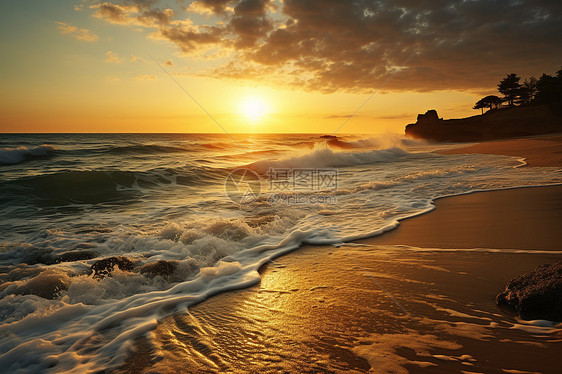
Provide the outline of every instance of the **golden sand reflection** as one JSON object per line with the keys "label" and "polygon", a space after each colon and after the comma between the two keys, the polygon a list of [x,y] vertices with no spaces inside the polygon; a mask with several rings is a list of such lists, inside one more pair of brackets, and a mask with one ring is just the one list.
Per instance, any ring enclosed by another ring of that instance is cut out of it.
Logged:
{"label": "golden sand reflection", "polygon": [[[154,332],[153,347],[142,350],[130,361],[152,371],[171,372],[180,367],[192,372],[256,372],[260,371],[319,372],[366,372],[373,368],[391,368],[395,372],[418,371],[430,366],[438,366],[449,372],[469,368],[485,371],[492,357],[507,367],[525,367],[526,357],[541,357],[549,339],[531,336],[511,327],[516,321],[499,312],[489,296],[503,281],[503,273],[490,271],[496,261],[491,260],[488,265],[473,266],[482,253],[464,252],[448,253],[449,260],[444,263],[441,252],[407,250],[404,246],[374,246],[361,248],[308,247],[266,265],[262,271],[262,283],[251,288],[219,295],[191,308],[189,313],[175,315],[164,320]],[[489,253],[488,256],[513,264],[546,261],[548,256],[538,259],[532,255]],[[400,303],[411,315],[406,316],[396,302]]]}

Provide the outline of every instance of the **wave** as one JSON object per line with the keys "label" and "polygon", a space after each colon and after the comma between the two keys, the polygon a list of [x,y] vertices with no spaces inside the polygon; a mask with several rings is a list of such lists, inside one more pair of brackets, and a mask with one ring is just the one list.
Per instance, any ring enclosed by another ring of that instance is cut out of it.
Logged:
{"label": "wave", "polygon": [[332,147],[344,149],[371,148],[375,148],[379,149],[396,147],[400,148],[424,145],[427,143],[422,140],[406,138],[402,136],[393,134],[386,135],[364,139],[348,140],[347,137],[329,136],[322,136],[321,139],[325,140],[326,144]]}
{"label": "wave", "polygon": [[109,152],[113,154],[146,154],[169,153],[174,153],[189,152],[190,150],[189,148],[176,146],[167,146],[155,144],[141,144],[139,145],[133,145],[121,146],[109,148]]}
{"label": "wave", "polygon": [[64,171],[47,174],[28,176],[0,183],[3,188],[2,199],[9,199],[12,195],[23,196],[42,201],[48,205],[63,205],[75,203],[81,203],[92,204],[122,200],[128,200],[137,195],[151,191],[158,191],[170,186],[183,186],[202,185],[224,180],[224,172],[220,169],[205,167],[188,167],[184,168],[157,168],[142,172],[123,170],[100,170]]}
{"label": "wave", "polygon": [[390,148],[357,153],[349,152],[335,152],[329,148],[317,149],[310,153],[281,160],[274,161],[266,160],[256,162],[249,165],[249,167],[263,173],[270,168],[318,168],[329,167],[348,166],[368,164],[380,162],[391,162],[397,160],[402,157],[409,155],[409,152],[397,147]]}
{"label": "wave", "polygon": [[232,148],[232,145],[228,143],[222,142],[214,142],[212,143],[204,143],[200,144],[202,147],[207,149],[214,150],[224,150]]}
{"label": "wave", "polygon": [[3,183],[4,192],[11,195],[25,196],[34,200],[40,200],[50,205],[65,205],[71,203],[98,203],[117,200],[126,196],[125,191],[119,191],[120,187],[127,187],[131,188],[136,179],[135,174],[131,172],[115,171],[111,172],[101,171],[65,171],[54,173],[21,178]]}
{"label": "wave", "polygon": [[372,147],[376,147],[380,144],[372,139],[362,139],[354,141],[345,141],[336,137],[331,139],[327,140],[327,144],[332,147],[336,147],[344,149],[365,148]]}
{"label": "wave", "polygon": [[8,148],[0,150],[0,165],[10,165],[19,163],[25,161],[49,157],[55,154],[55,148],[50,145],[44,144],[39,146],[31,148],[24,147],[12,148]]}

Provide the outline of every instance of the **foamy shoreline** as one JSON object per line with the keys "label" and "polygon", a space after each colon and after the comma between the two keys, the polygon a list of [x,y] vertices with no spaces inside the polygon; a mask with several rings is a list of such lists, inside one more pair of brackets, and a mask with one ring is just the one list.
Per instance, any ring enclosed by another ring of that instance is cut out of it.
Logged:
{"label": "foamy shoreline", "polygon": [[[562,185],[520,187],[493,191],[476,191],[434,199],[437,209],[416,214],[414,219],[403,219],[399,228],[381,235],[357,241],[360,246],[316,247],[305,246],[287,256],[279,258],[261,270],[261,283],[249,289],[216,296],[191,308],[189,314],[180,314],[163,321],[155,331],[156,350],[161,349],[158,339],[168,334],[178,338],[184,323],[213,324],[206,339],[217,355],[212,364],[193,358],[202,352],[188,340],[181,340],[192,358],[184,358],[191,369],[213,372],[229,368],[236,370],[291,370],[403,372],[425,373],[431,366],[445,371],[488,372],[554,372],[559,364],[551,352],[562,343],[562,329],[560,325],[546,331],[528,328],[514,317],[499,310],[492,300],[509,279],[538,265],[561,258],[560,234],[544,235],[562,220]],[[251,345],[243,348],[236,362],[230,360],[229,348],[221,343],[220,334],[238,334],[253,336],[260,331],[276,332],[264,339],[292,341],[294,347],[315,347],[309,352],[289,349],[286,355],[276,353],[275,346],[259,338]],[[509,245],[514,234],[521,231],[521,226],[509,226],[519,214],[527,218],[527,222],[537,220],[546,228],[537,234],[538,226],[526,227],[527,233],[515,248]],[[430,240],[420,235],[445,222],[470,230],[466,237],[445,228]],[[158,371],[181,363],[169,353],[160,352],[164,360],[153,367]],[[369,314],[374,325],[389,326],[378,332],[369,332]],[[503,212],[500,219],[503,224],[489,227],[495,216],[489,212]],[[134,354],[125,367],[139,363],[139,356]],[[489,219],[471,219],[466,213],[467,205],[477,217]],[[271,330],[279,321],[292,328]],[[320,344],[323,339],[333,340],[333,346]],[[407,317],[396,302],[400,303],[413,318]],[[229,323],[225,326],[212,322],[213,318]],[[344,327],[354,333],[336,333]],[[309,331],[320,340],[309,338],[305,331]],[[480,238],[479,244],[469,240],[476,236]],[[536,237],[541,237],[542,244],[537,247]],[[246,323],[254,319],[255,329]],[[519,212],[514,215],[513,206],[518,206]],[[498,240],[506,245],[497,247]],[[365,301],[354,303],[357,298]],[[522,157],[526,154],[509,155]],[[439,223],[433,222],[436,215]]]}
{"label": "foamy shoreline", "polygon": [[[9,320],[2,325],[2,331],[14,334],[14,339],[5,339],[2,343],[8,352],[0,360],[13,368],[34,367],[38,370],[80,368],[87,371],[97,367],[113,368],[120,365],[131,352],[131,344],[142,336],[154,337],[161,320],[173,313],[185,310],[216,294],[252,286],[265,279],[257,271],[278,256],[281,262],[293,256],[281,256],[307,245],[333,245],[347,250],[361,243],[342,243],[378,235],[396,228],[398,222],[434,210],[433,200],[446,195],[472,194],[475,190],[506,186],[521,187],[524,181],[537,184],[560,180],[559,175],[542,174],[536,170],[517,168],[518,163],[513,157],[469,156],[440,156],[430,153],[431,147],[417,145],[414,151],[362,148],[364,142],[353,152],[336,152],[328,148],[314,148],[296,156],[293,148],[264,139],[263,143],[270,149],[283,149],[289,156],[278,161],[265,159],[260,165],[299,166],[306,162],[309,167],[339,166],[343,178],[336,194],[340,206],[323,207],[335,211],[332,215],[315,214],[317,207],[264,207],[266,215],[239,210],[237,215],[205,220],[208,208],[197,214],[180,215],[192,221],[182,222],[173,215],[170,222],[162,226],[162,214],[156,214],[157,222],[148,222],[156,231],[135,235],[135,227],[118,227],[117,231],[104,228],[84,232],[84,239],[109,245],[89,245],[96,249],[95,258],[51,265],[49,251],[44,253],[29,245],[21,247],[21,255],[32,256],[37,272],[49,268],[33,278],[11,281],[6,289],[5,307],[21,311],[21,321],[8,309]],[[39,191],[45,181],[70,177],[68,189],[72,194],[86,176],[111,187],[115,182],[130,183],[134,193],[125,200],[132,208],[140,196],[153,196],[149,201],[165,208],[170,201],[175,208],[178,195],[184,187],[176,182],[190,175],[191,169],[174,168],[162,170],[157,164],[148,174],[137,175],[126,169],[109,174],[104,171],[66,172],[22,178],[27,186],[31,180]],[[153,152],[165,152],[170,161],[175,162],[186,157],[188,148],[182,143],[156,149],[150,144],[122,146],[102,137],[103,144],[121,160],[123,151],[132,152],[132,161],[140,154],[151,160]],[[133,272],[114,271],[114,276],[99,282],[86,274],[90,266],[102,257],[128,255],[136,264]],[[57,230],[48,232],[35,243],[40,249],[43,241],[60,252],[82,247],[72,245],[80,236]],[[161,259],[178,264],[173,278],[146,278],[138,268]],[[51,300],[38,298],[35,289],[39,280],[50,277],[66,282],[67,291]],[[61,152],[51,159],[29,160],[29,166],[41,171],[40,165],[55,169],[61,159],[73,160],[72,152]],[[33,308],[53,307],[53,311],[37,319],[47,327],[36,331],[34,309],[17,309],[22,302],[34,299]],[[25,348],[28,356],[35,357],[29,367],[19,360],[20,350]],[[59,198],[52,189],[46,188],[45,199]],[[224,192],[217,183],[213,192],[224,200]],[[208,168],[200,167],[206,175],[218,179]],[[322,291],[321,282],[309,288]],[[103,161],[109,166],[114,162],[105,156]],[[64,337],[64,344],[50,344],[59,341],[59,336]],[[159,184],[147,184],[152,176]],[[353,209],[368,203],[369,209]],[[114,210],[110,208],[108,219],[112,221]],[[89,196],[71,195],[72,198],[84,199]],[[101,153],[84,153],[97,158]],[[301,138],[293,137],[291,141],[301,143]],[[152,211],[150,206],[143,206],[147,213]],[[75,159],[87,163],[88,157]],[[327,271],[338,272],[337,266]],[[196,263],[200,272],[192,270]],[[21,183],[17,176],[13,183]],[[193,152],[193,158],[202,158]],[[304,272],[308,269],[296,266]]]}

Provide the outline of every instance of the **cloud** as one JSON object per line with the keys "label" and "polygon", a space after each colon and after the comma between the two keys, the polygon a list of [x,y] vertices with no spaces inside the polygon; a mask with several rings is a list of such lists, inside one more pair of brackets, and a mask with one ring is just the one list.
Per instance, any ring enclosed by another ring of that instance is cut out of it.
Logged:
{"label": "cloud", "polygon": [[118,56],[118,54],[114,52],[110,51],[109,51],[105,53],[106,58],[105,61],[111,63],[123,63],[124,60]]}
{"label": "cloud", "polygon": [[130,60],[131,62],[135,62],[140,61],[140,62],[144,62],[146,61],[142,58],[138,56],[131,54],[130,56]]}
{"label": "cloud", "polygon": [[131,25],[147,27],[157,27],[161,25],[167,25],[171,19],[175,14],[172,9],[167,9],[161,10],[148,8],[150,4],[146,2],[140,2],[120,4],[116,4],[108,2],[91,5],[90,8],[97,9],[93,15],[96,18],[104,19],[109,23],[125,25]]}
{"label": "cloud", "polygon": [[180,19],[174,11],[158,9],[157,2],[136,1],[95,4],[95,15],[109,22],[152,28],[150,38],[172,42],[185,54],[200,56],[211,49],[222,49],[230,52],[227,56],[216,57],[217,67],[200,72],[215,77],[238,79],[258,79],[315,91],[328,92],[340,91],[371,92],[384,85],[384,90],[428,91],[445,89],[479,91],[487,87],[493,87],[505,73],[514,72],[524,76],[557,70],[562,60],[562,50],[559,46],[562,33],[562,2],[546,0],[379,0],[282,0],[198,0],[186,9],[191,12],[216,15],[196,24],[190,19]]}
{"label": "cloud", "polygon": [[227,6],[234,1],[230,0],[199,0],[191,3],[187,9],[188,12],[191,12],[206,15],[219,14],[223,14],[229,11],[232,11],[232,7]]}
{"label": "cloud", "polygon": [[135,77],[135,79],[140,80],[155,80],[158,78],[154,75],[139,75]]}
{"label": "cloud", "polygon": [[57,26],[57,30],[58,28],[62,34],[68,34],[79,40],[91,42],[98,40],[98,36],[94,34],[89,30],[84,28],[79,28],[70,24],[63,22],[56,22]]}
{"label": "cloud", "polygon": [[173,61],[169,60],[168,60],[164,62],[163,65],[168,66],[172,66],[174,65]]}

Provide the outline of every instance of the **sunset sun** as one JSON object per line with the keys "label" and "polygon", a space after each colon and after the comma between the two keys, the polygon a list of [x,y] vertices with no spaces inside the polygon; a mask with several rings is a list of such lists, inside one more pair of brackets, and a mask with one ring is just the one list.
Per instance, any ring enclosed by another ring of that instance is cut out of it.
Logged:
{"label": "sunset sun", "polygon": [[261,119],[269,113],[270,109],[269,105],[266,101],[259,97],[247,97],[240,103],[239,112],[244,118],[253,122]]}

